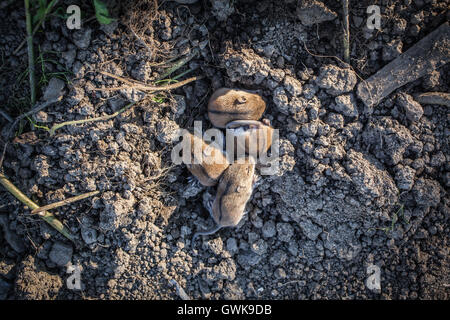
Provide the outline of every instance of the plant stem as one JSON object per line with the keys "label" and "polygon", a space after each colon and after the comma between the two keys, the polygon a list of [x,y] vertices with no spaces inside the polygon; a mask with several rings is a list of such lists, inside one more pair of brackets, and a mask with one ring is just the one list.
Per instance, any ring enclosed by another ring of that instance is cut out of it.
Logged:
{"label": "plant stem", "polygon": [[108,120],[117,116],[132,107],[137,102],[132,102],[121,109],[110,115],[103,116],[94,118],[79,120],[72,121],[68,121],[53,125],[50,129],[50,134],[51,136],[55,134],[55,131],[59,129],[64,126],[69,125],[81,124],[90,122],[103,121]]}
{"label": "plant stem", "polygon": [[35,76],[34,63],[33,41],[32,28],[32,24],[30,12],[30,7],[29,0],[24,0],[25,5],[26,21],[27,40],[28,54],[29,81],[30,82],[31,104],[34,105],[36,100]]}
{"label": "plant stem", "polygon": [[[43,23],[45,20],[48,14],[51,10],[56,4],[59,0],[53,0],[47,7],[45,12],[43,16],[35,26],[33,30],[32,35],[34,36],[37,31]],[[26,42],[26,40],[25,38],[15,50],[12,55],[16,55]]]}
{"label": "plant stem", "polygon": [[99,194],[99,191],[95,191],[91,192],[72,197],[67,199],[49,204],[35,209],[30,213],[34,214],[53,209],[72,203],[92,196]]}
{"label": "plant stem", "polygon": [[198,52],[197,50],[194,50],[192,53],[185,57],[181,59],[177,62],[162,75],[158,78],[160,79],[164,79],[168,76],[173,73],[177,70],[183,66],[195,57],[197,56]]}
{"label": "plant stem", "polygon": [[123,86],[111,88],[98,88],[94,90],[99,91],[115,91],[132,88],[142,91],[147,92],[154,92],[174,90],[175,89],[183,86],[191,82],[203,79],[203,76],[195,76],[179,82],[172,84],[164,86],[150,86],[137,82],[132,82],[122,77],[106,72],[101,71],[100,73],[104,75],[108,76],[126,83],[129,86]]}
{"label": "plant stem", "polygon": [[[24,194],[1,173],[0,174],[0,182],[7,190],[20,201],[28,207],[33,210],[40,207],[30,199]],[[47,211],[40,213],[39,216],[42,219],[58,231],[69,240],[74,241],[73,236],[69,232],[65,226],[56,218],[55,218],[53,214]]]}

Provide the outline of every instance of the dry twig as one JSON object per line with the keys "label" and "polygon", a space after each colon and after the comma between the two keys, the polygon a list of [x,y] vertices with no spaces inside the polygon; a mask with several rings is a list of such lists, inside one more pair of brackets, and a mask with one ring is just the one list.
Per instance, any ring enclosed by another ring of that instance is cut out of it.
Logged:
{"label": "dry twig", "polygon": [[163,86],[149,86],[143,83],[133,80],[128,79],[106,72],[102,71],[101,74],[108,76],[115,79],[123,82],[127,84],[127,86],[123,86],[111,88],[97,88],[96,91],[116,91],[131,88],[146,92],[150,92],[169,91],[183,86],[191,82],[202,79],[204,76],[198,76],[192,77],[182,81],[176,83]]}
{"label": "dry twig", "polygon": [[344,28],[343,44],[344,48],[344,60],[346,63],[350,63],[350,50],[349,29],[349,15],[348,11],[349,1],[347,0],[343,0],[343,12],[344,18],[343,16]]}
{"label": "dry twig", "polygon": [[32,214],[36,214],[45,211],[63,206],[92,196],[99,194],[99,191],[94,191],[87,193],[83,194],[69,198],[47,205],[37,208],[31,211]]}
{"label": "dry twig", "polygon": [[115,117],[132,107],[137,102],[132,102],[116,112],[112,114],[94,118],[80,120],[68,121],[57,124],[56,124],[51,127],[49,132],[51,136],[55,134],[55,131],[59,129],[64,126],[69,125],[81,124],[85,123],[101,121],[105,121]]}

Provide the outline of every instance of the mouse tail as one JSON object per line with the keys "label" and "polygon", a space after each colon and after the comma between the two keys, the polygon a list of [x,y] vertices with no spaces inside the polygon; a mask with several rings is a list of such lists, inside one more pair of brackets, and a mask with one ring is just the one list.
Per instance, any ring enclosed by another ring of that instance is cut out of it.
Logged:
{"label": "mouse tail", "polygon": [[191,246],[193,247],[198,236],[203,235],[210,235],[215,233],[221,229],[223,227],[218,225],[217,226],[211,229],[205,231],[197,232],[194,235],[191,242]]}

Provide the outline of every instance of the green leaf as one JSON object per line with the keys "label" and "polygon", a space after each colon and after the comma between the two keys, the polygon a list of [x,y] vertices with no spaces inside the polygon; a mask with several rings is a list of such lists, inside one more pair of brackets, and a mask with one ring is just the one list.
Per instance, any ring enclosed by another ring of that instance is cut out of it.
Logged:
{"label": "green leaf", "polygon": [[47,8],[47,4],[46,0],[39,0],[38,7],[34,16],[33,17],[33,24],[35,24],[41,20],[44,16]]}
{"label": "green leaf", "polygon": [[96,17],[99,23],[102,24],[109,24],[114,21],[109,15],[108,9],[106,5],[103,1],[98,0],[94,0],[94,5]]}

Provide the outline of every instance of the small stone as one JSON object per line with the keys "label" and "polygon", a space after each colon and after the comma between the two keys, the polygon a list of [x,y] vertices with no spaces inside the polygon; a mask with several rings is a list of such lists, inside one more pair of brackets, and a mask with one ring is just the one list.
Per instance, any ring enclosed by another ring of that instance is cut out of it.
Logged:
{"label": "small stone", "polygon": [[317,133],[318,127],[316,123],[314,122],[310,122],[303,126],[302,125],[302,130],[303,134],[304,134],[308,137],[314,137]]}
{"label": "small stone", "polygon": [[233,1],[229,0],[211,0],[212,6],[212,12],[215,17],[220,21],[226,21],[230,15],[232,15],[235,11],[233,3]]}
{"label": "small stone", "polygon": [[73,250],[72,246],[61,242],[55,242],[50,252],[49,257],[52,262],[59,266],[64,266],[71,260],[73,252]]}
{"label": "small stone", "polygon": [[276,65],[280,68],[284,68],[285,62],[284,57],[280,55],[280,56],[277,57],[276,61]]}
{"label": "small stone", "polygon": [[290,242],[294,234],[294,228],[288,223],[279,223],[276,225],[277,231],[277,238],[281,241],[286,242]]}
{"label": "small stone", "polygon": [[59,99],[61,97],[62,91],[64,88],[65,84],[63,80],[54,77],[52,78],[51,78],[45,90],[43,98],[44,101],[55,101]]}
{"label": "small stone", "polygon": [[179,95],[175,95],[174,97],[175,103],[171,104],[171,109],[173,113],[174,113],[176,118],[180,116],[185,113],[186,107],[186,100],[184,96]]}
{"label": "small stone", "polygon": [[440,200],[440,187],[439,183],[434,180],[427,179],[423,178],[419,178],[415,183],[412,191],[416,202],[420,206],[429,207],[438,205]]}
{"label": "small stone", "polygon": [[345,116],[350,117],[354,117],[358,116],[358,111],[356,102],[355,98],[353,94],[349,94],[345,95],[342,95],[335,98],[336,106],[335,105],[335,110]]}
{"label": "small stone", "polygon": [[415,174],[415,170],[409,166],[405,166],[398,169],[395,175],[395,180],[397,184],[397,187],[401,190],[410,190],[412,187],[414,183]]}
{"label": "small stone", "polygon": [[262,239],[260,239],[250,245],[250,247],[251,251],[259,255],[264,255],[267,251],[268,246],[266,242]]}
{"label": "small stone", "polygon": [[175,121],[166,119],[157,123],[157,127],[158,131],[157,136],[157,140],[165,144],[169,144],[173,143],[178,136],[179,130],[180,129],[178,125]]}
{"label": "small stone", "polygon": [[73,87],[73,88],[69,93],[65,100],[69,105],[73,107],[74,106],[81,102],[85,95],[85,92],[83,88],[79,87]]}
{"label": "small stone", "polygon": [[337,129],[342,129],[344,126],[344,119],[342,115],[334,113],[329,113],[326,120],[329,125]]}
{"label": "small stone", "polygon": [[208,247],[214,255],[220,255],[223,250],[223,242],[221,238],[219,237],[212,239],[207,242]]}
{"label": "small stone", "polygon": [[72,67],[72,66],[75,61],[75,57],[76,59],[77,52],[75,48],[73,48],[73,49],[62,52],[61,55],[65,62],[67,68],[68,66],[68,68]]}
{"label": "small stone", "polygon": [[307,238],[313,241],[317,241],[316,240],[321,232],[322,232],[322,229],[318,226],[313,223],[308,219],[306,220],[300,221],[299,224],[303,232]]}
{"label": "small stone", "polygon": [[272,57],[273,53],[275,52],[276,48],[274,45],[270,44],[268,45],[263,48],[263,52],[265,56],[269,58]]}
{"label": "small stone", "polygon": [[284,269],[282,268],[277,268],[275,271],[275,277],[279,279],[283,279],[286,278],[287,275]]}
{"label": "small stone", "polygon": [[270,257],[269,261],[271,265],[277,266],[281,265],[285,263],[287,259],[287,255],[284,251],[278,250],[274,252],[274,254]]}
{"label": "small stone", "polygon": [[80,30],[73,33],[72,38],[73,41],[76,46],[81,49],[87,49],[89,46],[91,39],[92,29],[88,28],[84,28]]}
{"label": "small stone", "polygon": [[286,76],[284,80],[284,85],[287,91],[293,96],[298,96],[302,94],[302,86],[300,82],[296,79],[290,76]]}
{"label": "small stone", "polygon": [[419,121],[422,116],[424,112],[422,106],[417,102],[413,99],[413,97],[405,93],[400,93],[397,97],[396,102],[404,111],[408,120],[412,121],[410,122],[415,122]]}
{"label": "small stone", "polygon": [[445,164],[446,162],[446,158],[443,152],[441,151],[439,151],[431,157],[430,164],[433,167],[438,168]]}
{"label": "small stone", "polygon": [[328,93],[334,96],[340,95],[347,92],[352,91],[357,82],[357,78],[355,72],[350,69],[342,69],[336,66],[332,65],[327,65],[322,67],[321,67],[319,76],[316,80],[317,85],[321,88],[325,89]]}
{"label": "small stone", "polygon": [[238,262],[244,269],[248,269],[252,267],[257,265],[261,261],[262,257],[259,255],[255,253],[251,252],[244,254],[239,254],[237,257]]}
{"label": "small stone", "polygon": [[286,93],[283,87],[278,87],[274,90],[273,95],[273,101],[277,107],[280,112],[286,115],[290,114],[289,113],[289,101]]}
{"label": "small stone", "polygon": [[270,220],[263,224],[262,230],[263,236],[266,238],[270,238],[274,236],[275,236],[276,232],[275,223],[271,220]]}
{"label": "small stone", "polygon": [[237,242],[235,238],[231,238],[227,239],[226,247],[229,252],[233,255],[238,252]]}
{"label": "small stone", "polygon": [[81,234],[83,239],[87,245],[94,243],[97,241],[97,232],[95,229],[87,227],[82,226],[81,230]]}
{"label": "small stone", "polygon": [[295,257],[298,255],[298,246],[296,242],[290,242],[288,246],[288,250],[291,255]]}
{"label": "small stone", "polygon": [[305,0],[300,2],[300,4],[297,8],[296,14],[298,18],[299,18],[303,25],[309,26],[327,21],[334,20],[337,16],[337,14],[329,9],[321,2],[314,0]]}

